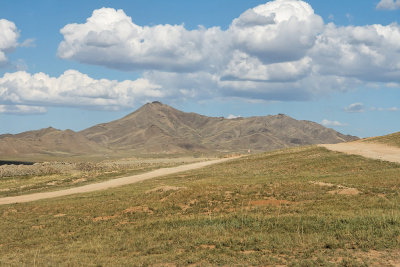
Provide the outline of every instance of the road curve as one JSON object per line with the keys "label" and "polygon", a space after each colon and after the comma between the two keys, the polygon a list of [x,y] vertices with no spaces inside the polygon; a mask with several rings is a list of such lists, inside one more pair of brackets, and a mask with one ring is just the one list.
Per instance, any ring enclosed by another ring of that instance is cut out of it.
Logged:
{"label": "road curve", "polygon": [[363,156],[369,158],[376,159],[393,162],[400,163],[400,148],[377,143],[371,143],[356,141],[354,142],[343,143],[335,144],[323,144],[318,146],[324,147],[330,150],[344,153],[349,154],[353,154]]}
{"label": "road curve", "polygon": [[37,193],[8,197],[0,198],[0,205],[19,203],[30,202],[38,200],[47,199],[71,195],[74,194],[91,192],[108,189],[131,184],[150,179],[186,171],[202,168],[211,165],[224,162],[235,158],[224,158],[220,159],[195,163],[177,166],[178,167],[163,168],[141,174],[126,177],[118,178],[98,183],[91,184],[57,191]]}

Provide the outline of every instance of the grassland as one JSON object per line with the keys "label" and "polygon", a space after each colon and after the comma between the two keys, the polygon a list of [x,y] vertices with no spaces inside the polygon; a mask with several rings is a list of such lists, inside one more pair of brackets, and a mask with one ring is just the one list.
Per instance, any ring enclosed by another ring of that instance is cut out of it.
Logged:
{"label": "grassland", "polygon": [[323,148],[303,147],[260,154],[189,172],[146,181],[141,183],[105,191],[25,204],[0,206],[0,265],[84,266],[131,265],[140,266],[161,266],[258,265],[333,266],[337,265],[352,266],[368,265],[389,266],[400,260],[400,165],[332,152]]}
{"label": "grassland", "polygon": [[206,160],[206,158],[192,157],[187,157],[167,158],[136,158],[118,159],[95,162],[86,161],[82,162],[49,162],[39,163],[32,165],[6,165],[0,166],[0,197],[11,196],[30,193],[58,190],[106,180],[118,177],[138,174],[150,171],[159,168],[172,167],[183,164],[188,163]]}
{"label": "grassland", "polygon": [[400,132],[398,132],[384,136],[375,137],[366,139],[365,142],[370,142],[387,144],[388,145],[400,147]]}

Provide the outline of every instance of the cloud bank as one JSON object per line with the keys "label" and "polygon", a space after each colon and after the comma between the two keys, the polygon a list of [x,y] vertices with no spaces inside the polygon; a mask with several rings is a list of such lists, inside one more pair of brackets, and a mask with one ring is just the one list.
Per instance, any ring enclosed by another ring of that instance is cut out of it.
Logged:
{"label": "cloud bank", "polygon": [[361,84],[376,83],[396,83],[400,74],[400,28],[398,24],[338,27],[332,23],[325,24],[308,3],[296,0],[275,0],[248,10],[233,20],[228,30],[222,30],[218,27],[189,30],[182,25],[169,25],[141,26],[134,23],[124,11],[107,8],[98,9],[82,24],[69,24],[60,30],[65,39],[59,45],[58,52],[59,58],[75,60],[84,63],[104,66],[121,70],[144,70],[144,77],[157,84],[160,84],[165,91],[200,96],[213,95],[275,100],[306,100],[316,95],[334,90],[344,90]]}
{"label": "cloud bank", "polygon": [[0,80],[0,112],[7,113],[42,113],[46,111],[43,107],[50,106],[59,106],[82,107],[100,109],[109,109],[114,110],[126,107],[131,107],[139,101],[143,101],[147,98],[161,98],[166,96],[160,89],[160,86],[152,83],[145,79],[141,78],[134,81],[124,81],[120,82],[113,80],[102,79],[98,80],[92,78],[75,70],[68,70],[58,77],[51,77],[43,73],[37,73],[32,75],[24,71],[12,73],[6,73]]}
{"label": "cloud bank", "polygon": [[23,115],[42,114],[47,112],[46,108],[38,106],[17,105],[16,105],[0,105],[0,113],[11,114]]}
{"label": "cloud bank", "polygon": [[350,113],[362,113],[368,111],[377,111],[381,112],[385,111],[394,112],[400,111],[398,107],[385,107],[387,108],[381,107],[364,107],[366,106],[362,103],[354,103],[344,108],[344,111]]}
{"label": "cloud bank", "polygon": [[[138,25],[122,10],[103,8],[95,10],[85,23],[71,23],[63,27],[60,31],[64,38],[58,48],[58,56],[63,59],[125,71],[143,71],[142,78],[135,81],[120,82],[105,80],[94,80],[72,69],[56,79],[41,73],[31,75],[21,71],[1,78],[0,102],[33,105],[62,105],[117,108],[133,105],[136,100],[151,98],[200,99],[234,97],[252,100],[305,101],[336,91],[345,91],[361,86],[399,86],[400,64],[400,26],[395,23],[389,25],[341,26],[324,22],[308,3],[298,0],[274,0],[244,11],[239,17],[235,18],[226,30],[216,27],[207,28],[200,26],[196,29],[190,30],[183,25]],[[378,6],[388,8],[397,2],[384,0]],[[18,82],[10,83],[11,76],[19,77]],[[41,87],[38,77],[43,77],[45,86]],[[25,79],[32,80],[32,84],[20,82]],[[15,42],[6,49],[13,49]],[[0,52],[5,51],[0,44]],[[76,77],[75,81],[66,77]]]}

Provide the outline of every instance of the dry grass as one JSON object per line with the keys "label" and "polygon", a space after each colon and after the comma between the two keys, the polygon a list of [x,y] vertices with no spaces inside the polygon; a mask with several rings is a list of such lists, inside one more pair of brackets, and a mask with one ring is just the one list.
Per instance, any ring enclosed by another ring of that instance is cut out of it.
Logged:
{"label": "dry grass", "polygon": [[[123,266],[176,266],[191,265],[198,266],[221,265],[257,266],[274,265],[309,266],[369,266],[389,266],[400,262],[400,165],[332,152],[322,148],[306,147],[261,154],[181,174],[150,180],[137,184],[105,191],[45,201],[14,205],[0,206],[0,265]],[[343,188],[355,188],[362,193],[355,195],[331,194],[327,192]]]}
{"label": "dry grass", "polygon": [[400,147],[400,132],[397,132],[392,134],[384,136],[369,138],[365,139],[365,143],[366,142],[382,143],[385,144]]}
{"label": "dry grass", "polygon": [[184,157],[186,158],[175,158],[169,159],[165,158],[149,159],[128,159],[110,160],[99,162],[51,162],[37,163],[33,165],[6,165],[0,166],[0,196],[9,196],[35,192],[49,191],[96,182],[127,175],[132,175],[141,173],[164,167],[171,167],[183,164],[206,160],[203,158]]}

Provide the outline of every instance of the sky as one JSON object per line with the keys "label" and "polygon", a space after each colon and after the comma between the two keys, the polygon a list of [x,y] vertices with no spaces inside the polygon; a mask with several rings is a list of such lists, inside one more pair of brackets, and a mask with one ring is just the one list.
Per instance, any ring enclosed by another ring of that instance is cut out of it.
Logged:
{"label": "sky", "polygon": [[211,116],[228,118],[271,115],[282,113],[297,119],[314,121],[343,133],[364,137],[383,135],[400,130],[400,0],[338,0],[332,1],[312,0],[308,1],[290,0],[261,1],[257,0],[206,0],[198,1],[176,0],[87,0],[83,1],[23,0],[0,0],[0,134],[15,133],[49,127],[79,131],[96,124],[118,119],[139,108],[147,102],[160,101],[181,110]]}

